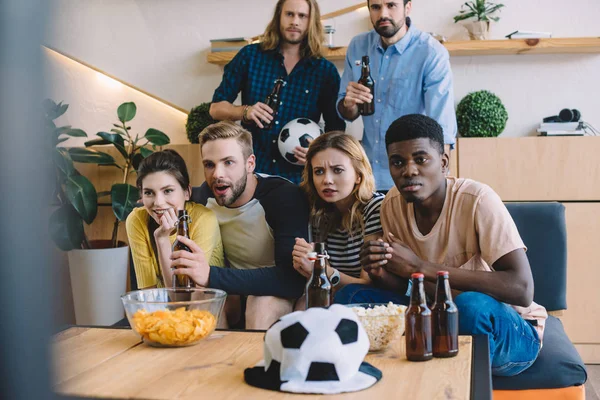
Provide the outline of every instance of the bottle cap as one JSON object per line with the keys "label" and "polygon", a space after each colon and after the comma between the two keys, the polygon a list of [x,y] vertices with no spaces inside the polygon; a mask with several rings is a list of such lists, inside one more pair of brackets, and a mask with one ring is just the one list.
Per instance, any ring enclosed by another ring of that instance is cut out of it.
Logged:
{"label": "bottle cap", "polygon": [[411,276],[412,279],[422,279],[424,278],[424,274],[422,273],[413,273]]}
{"label": "bottle cap", "polygon": [[311,260],[316,260],[317,258],[317,253],[315,252],[309,252],[307,255],[308,259]]}
{"label": "bottle cap", "polygon": [[437,274],[437,276],[449,276],[449,272],[447,271],[438,271]]}

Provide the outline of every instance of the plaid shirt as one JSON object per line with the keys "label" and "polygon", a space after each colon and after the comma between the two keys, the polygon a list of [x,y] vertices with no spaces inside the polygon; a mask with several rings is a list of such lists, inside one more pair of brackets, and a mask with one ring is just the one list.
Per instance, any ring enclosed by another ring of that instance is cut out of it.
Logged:
{"label": "plaid shirt", "polygon": [[282,176],[296,183],[300,181],[303,167],[294,165],[286,161],[280,154],[277,143],[279,133],[285,124],[296,118],[306,117],[318,123],[322,113],[325,124],[325,131],[338,130],[345,130],[345,123],[338,115],[336,109],[336,101],[340,83],[340,76],[335,66],[329,61],[323,58],[302,58],[288,76],[285,68],[283,56],[278,50],[262,51],[259,44],[251,44],[241,49],[231,62],[225,66],[223,79],[213,96],[212,102],[226,101],[233,103],[241,90],[242,94],[242,104],[249,105],[264,101],[273,88],[275,80],[280,76],[287,82],[280,92],[281,103],[274,122],[269,130],[260,129],[253,124],[243,124],[252,134],[255,154],[257,158],[257,172]]}

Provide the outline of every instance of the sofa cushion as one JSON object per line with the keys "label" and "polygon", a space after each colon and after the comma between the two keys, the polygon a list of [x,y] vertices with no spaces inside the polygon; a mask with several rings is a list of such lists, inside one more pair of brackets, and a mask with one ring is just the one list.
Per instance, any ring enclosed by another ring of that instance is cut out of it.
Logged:
{"label": "sofa cushion", "polygon": [[543,346],[537,359],[533,365],[519,375],[508,377],[493,376],[493,390],[517,390],[562,388],[581,385],[587,381],[587,373],[583,362],[578,353],[566,334],[559,319],[549,316],[545,326]]}
{"label": "sofa cushion", "polygon": [[541,202],[539,203],[505,203],[505,204],[517,227],[523,241],[528,248],[527,254],[535,284],[534,301],[542,305],[549,311],[567,309],[566,298],[567,246],[565,215],[564,205],[556,202]]}

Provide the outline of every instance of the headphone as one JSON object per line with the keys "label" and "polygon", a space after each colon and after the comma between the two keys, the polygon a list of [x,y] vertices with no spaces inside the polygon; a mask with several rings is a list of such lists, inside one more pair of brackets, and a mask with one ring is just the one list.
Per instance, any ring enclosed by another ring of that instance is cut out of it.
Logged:
{"label": "headphone", "polygon": [[581,118],[581,114],[579,110],[575,109],[567,109],[565,108],[560,111],[558,115],[546,117],[542,119],[544,123],[551,122],[579,122]]}

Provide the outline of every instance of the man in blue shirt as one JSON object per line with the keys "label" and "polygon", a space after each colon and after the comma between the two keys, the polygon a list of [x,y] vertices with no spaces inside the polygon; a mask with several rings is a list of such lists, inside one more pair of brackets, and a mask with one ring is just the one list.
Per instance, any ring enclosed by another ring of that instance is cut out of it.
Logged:
{"label": "man in blue shirt", "polygon": [[[345,68],[338,97],[338,113],[344,118],[351,121],[359,116],[358,105],[367,102],[375,101],[375,114],[363,117],[364,129],[362,143],[372,165],[378,190],[387,190],[394,186],[389,171],[385,144],[385,133],[393,121],[404,115],[417,113],[426,115],[434,119],[442,126],[447,154],[454,145],[457,128],[454,105],[453,84],[448,53],[444,46],[428,34],[420,31],[413,26],[409,17],[412,5],[411,0],[371,0],[367,2],[374,30],[355,36],[348,47]],[[369,55],[371,74],[375,82],[374,98],[368,88],[355,82],[361,77],[360,59],[365,55]]]}
{"label": "man in blue shirt", "polygon": [[[210,110],[211,116],[217,120],[242,121],[242,125],[252,133],[255,153],[257,157],[256,171],[282,176],[296,183],[300,182],[303,166],[293,165],[281,156],[277,144],[278,135],[285,124],[294,119],[304,117],[319,123],[322,114],[325,122],[325,131],[336,130],[345,130],[345,122],[337,115],[336,108],[337,95],[340,87],[340,76],[334,65],[322,57],[323,30],[320,20],[320,12],[316,0],[278,0],[273,18],[264,32],[262,43],[245,46],[225,68],[222,82],[214,94]],[[277,114],[273,115],[273,110],[263,102],[271,91],[277,78],[283,78],[285,84],[280,93],[281,102]],[[293,152],[299,163],[305,164],[306,149],[299,146]],[[241,90],[242,106],[236,106],[232,104]],[[263,128],[273,121],[269,129]]]}

